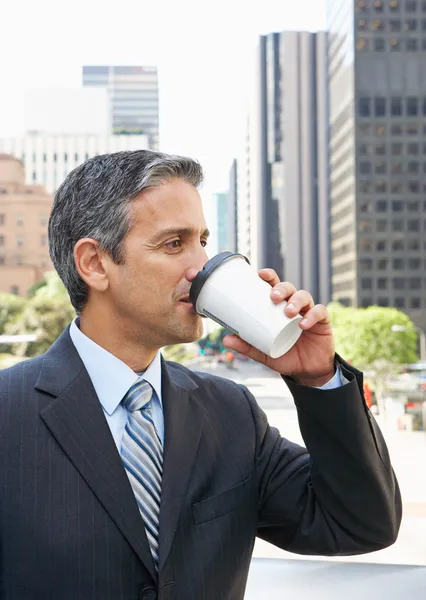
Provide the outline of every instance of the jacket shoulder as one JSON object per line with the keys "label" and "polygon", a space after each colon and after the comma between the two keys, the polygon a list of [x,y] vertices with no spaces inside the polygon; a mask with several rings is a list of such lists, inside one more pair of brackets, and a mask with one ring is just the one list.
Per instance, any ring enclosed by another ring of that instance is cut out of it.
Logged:
{"label": "jacket shoulder", "polygon": [[4,369],[0,369],[0,394],[11,387],[11,383],[14,387],[16,383],[25,381],[26,385],[30,385],[36,382],[42,364],[43,356],[39,356],[34,358],[23,360],[15,365]]}

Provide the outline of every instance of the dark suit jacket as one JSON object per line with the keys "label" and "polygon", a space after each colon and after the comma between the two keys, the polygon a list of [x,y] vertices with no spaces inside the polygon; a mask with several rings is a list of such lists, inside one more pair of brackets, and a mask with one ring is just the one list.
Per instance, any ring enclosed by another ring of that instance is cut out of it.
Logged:
{"label": "dark suit jacket", "polygon": [[309,451],[282,438],[270,425],[248,389],[222,378],[192,372],[179,364],[163,363],[163,399],[165,415],[164,473],[160,522],[160,569],[157,581],[143,524],[131,488],[92,383],[66,330],[46,354],[0,372],[0,600],[242,600],[256,535],[292,552],[328,555],[362,553],[384,548],[395,541],[401,517],[400,497],[384,440],[362,397],[362,375],[342,362],[344,375],[352,381],[338,390],[322,391],[288,383],[296,403],[301,429]]}

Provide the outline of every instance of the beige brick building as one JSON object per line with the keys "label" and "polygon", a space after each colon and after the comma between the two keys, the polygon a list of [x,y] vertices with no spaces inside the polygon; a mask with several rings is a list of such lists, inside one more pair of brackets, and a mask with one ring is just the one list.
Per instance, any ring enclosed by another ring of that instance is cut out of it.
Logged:
{"label": "beige brick building", "polygon": [[47,226],[52,204],[52,199],[42,186],[29,186],[25,184],[25,173],[23,164],[18,159],[6,154],[0,154],[0,291],[12,293],[25,296],[32,285],[43,279],[45,271],[53,269],[48,250]]}

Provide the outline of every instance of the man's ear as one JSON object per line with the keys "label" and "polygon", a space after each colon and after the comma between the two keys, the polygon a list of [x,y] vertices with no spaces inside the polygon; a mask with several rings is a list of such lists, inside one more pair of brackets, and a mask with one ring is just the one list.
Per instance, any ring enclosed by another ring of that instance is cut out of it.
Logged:
{"label": "man's ear", "polygon": [[97,291],[102,292],[108,288],[109,282],[107,271],[105,268],[105,260],[106,256],[104,252],[100,249],[99,242],[91,238],[83,238],[78,241],[74,248],[74,260],[79,274],[88,287]]}

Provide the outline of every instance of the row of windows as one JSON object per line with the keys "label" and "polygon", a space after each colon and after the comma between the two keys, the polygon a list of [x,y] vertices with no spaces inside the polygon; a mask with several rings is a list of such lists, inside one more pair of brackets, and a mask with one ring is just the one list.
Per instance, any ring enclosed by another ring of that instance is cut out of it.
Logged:
{"label": "row of windows", "polygon": [[371,6],[371,3],[364,0],[359,0],[356,5],[355,9],[357,13],[367,13],[370,8],[376,13],[380,14],[384,12],[386,8],[392,13],[398,13],[402,8],[408,13],[414,13],[420,10],[426,13],[426,0],[390,0],[387,2],[383,0],[376,0]]}
{"label": "row of windows", "polygon": [[391,279],[389,278],[379,278],[375,279],[367,277],[369,278],[361,278],[361,288],[367,290],[372,290],[375,282],[378,290],[387,290],[390,288],[397,290],[418,290],[422,289],[422,281],[419,277],[412,278],[396,277]]}
{"label": "row of windows", "polygon": [[409,52],[416,52],[420,50],[426,51],[426,37],[421,40],[414,38],[393,38],[387,41],[383,38],[375,38],[373,41],[363,37],[358,40],[356,44],[356,49],[360,52],[364,52],[372,50],[376,52],[385,52],[388,48],[393,52],[397,52],[405,50]]}
{"label": "row of windows", "polygon": [[[408,259],[402,258],[397,258],[391,259],[386,258],[377,260],[377,270],[386,270],[391,267],[394,271],[401,270],[423,270],[424,266],[426,269],[426,260],[424,261],[420,258],[412,258]],[[372,258],[361,258],[359,261],[359,269],[362,271],[368,271],[373,270],[374,262]],[[423,268],[423,262],[425,263]]]}
{"label": "row of windows", "polygon": [[[13,261],[13,265],[22,266],[29,262],[24,260],[24,257],[18,255],[18,256],[15,257]],[[47,267],[49,262],[46,257],[41,257],[39,261],[39,265],[43,268]],[[6,257],[2,255],[0,255],[0,265],[5,265],[6,263]],[[31,265],[35,265],[37,261],[35,261],[32,257],[31,261]],[[10,261],[9,259],[9,264],[11,264]],[[10,292],[13,293],[15,292]]]}
{"label": "row of windows", "polygon": [[[360,204],[360,213],[383,213],[389,210],[396,212],[402,212],[405,210],[409,212],[414,212],[418,213],[421,209],[421,202],[417,200],[410,200],[406,201],[400,200],[394,200],[380,199],[375,201],[371,200],[363,201]],[[338,215],[334,215],[337,221],[337,217],[347,216],[343,212]],[[426,199],[423,203],[423,210],[426,211]],[[346,214],[350,214],[349,210]]]}
{"label": "row of windows", "polygon": [[420,144],[416,142],[411,142],[404,144],[401,142],[396,142],[391,144],[381,143],[374,144],[360,143],[358,146],[358,151],[360,156],[370,156],[374,154],[377,156],[385,156],[389,154],[396,156],[400,156],[404,154],[413,156],[418,155],[421,153],[426,155],[426,143]]}
{"label": "row of windows", "polygon": [[[422,227],[421,220],[417,218],[418,219],[410,219],[406,221],[402,219],[394,220],[390,222],[386,219],[379,219],[375,220],[369,219],[362,219],[359,223],[359,231],[362,233],[385,232],[389,231],[398,232],[420,232]],[[426,219],[423,225],[424,231],[426,231]],[[338,231],[339,235],[341,230]]]}
{"label": "row of windows", "polygon": [[[41,214],[39,222],[41,226],[46,226],[48,222],[48,216],[44,214]],[[16,224],[21,227],[24,223],[24,216],[22,215],[17,215],[16,218]],[[5,225],[7,221],[6,216],[5,214],[0,214],[0,226]]]}
{"label": "row of windows", "polygon": [[[408,251],[413,252],[422,250],[421,249],[420,239],[408,239],[410,240],[400,239],[391,241],[386,239],[378,240],[364,239],[359,242],[359,250],[362,252],[373,252],[374,250],[378,252],[387,252],[390,250],[393,252],[404,252]],[[423,245],[426,252],[426,244]]]}
{"label": "row of windows", "polygon": [[422,131],[425,136],[426,134],[426,125],[423,125],[423,129],[418,123],[410,123],[404,126],[400,123],[396,123],[387,128],[385,124],[377,124],[363,123],[359,125],[358,130],[360,137],[365,137],[373,135],[377,137],[383,137],[388,133],[393,136],[397,136],[406,134],[408,136],[417,136],[421,134]]}
{"label": "row of windows", "polygon": [[[393,175],[397,175],[406,173],[411,174],[420,174],[422,164],[417,161],[410,161],[406,162],[400,161],[393,162],[388,165],[388,163],[384,161],[377,161],[373,164],[369,161],[361,160],[359,164],[359,171],[361,175],[368,175],[372,173],[381,174],[391,173]],[[426,173],[426,161],[423,165],[423,173]]]}
{"label": "row of windows", "polygon": [[[21,236],[17,236],[16,239],[16,243],[17,247],[23,247],[25,241],[23,237]],[[41,235],[40,238],[40,244],[42,247],[46,247],[48,243],[47,239],[47,235]],[[0,235],[0,247],[4,247],[6,244],[6,239],[4,235]]]}
{"label": "row of windows", "polygon": [[357,25],[358,31],[388,31],[392,33],[395,33],[403,31],[407,31],[414,32],[420,30],[426,31],[426,19],[419,20],[421,19],[412,18],[404,20],[396,19],[390,19],[385,21],[381,19],[376,19],[369,21],[363,18],[358,20]]}
{"label": "row of windows", "polygon": [[362,308],[366,308],[370,306],[377,305],[381,307],[387,307],[391,306],[395,308],[401,309],[405,309],[407,308],[416,310],[422,308],[422,300],[418,297],[408,298],[402,297],[395,297],[392,302],[389,297],[378,297],[377,302],[373,302],[373,298],[369,297],[363,297],[360,304]]}
{"label": "row of windows", "polygon": [[364,117],[376,116],[377,117],[394,116],[398,117],[403,116],[417,116],[421,114],[426,117],[426,98],[419,98],[414,96],[410,96],[406,98],[398,97],[392,97],[389,99],[385,97],[376,97],[372,98],[363,96],[358,99],[358,112],[359,116]]}
{"label": "row of windows", "polygon": [[405,182],[397,181],[391,182],[388,186],[388,182],[383,180],[379,180],[373,183],[370,179],[367,181],[361,181],[358,187],[361,194],[369,195],[375,193],[380,194],[389,193],[398,195],[405,194],[419,194],[421,191],[426,194],[426,182],[421,185],[419,181],[411,181]]}
{"label": "row of windows", "polygon": [[[74,153],[74,162],[78,162],[87,161],[89,158],[89,153],[87,153],[80,155],[78,153]],[[63,162],[67,163],[71,155],[65,152],[61,157]],[[35,163],[37,162],[37,158],[38,156],[36,152],[32,152],[32,162]],[[53,162],[58,162],[58,153],[54,152],[53,155]],[[43,153],[42,158],[43,162],[46,163],[48,159],[47,153]],[[21,159],[24,164],[26,159],[26,154],[22,152]]]}

